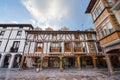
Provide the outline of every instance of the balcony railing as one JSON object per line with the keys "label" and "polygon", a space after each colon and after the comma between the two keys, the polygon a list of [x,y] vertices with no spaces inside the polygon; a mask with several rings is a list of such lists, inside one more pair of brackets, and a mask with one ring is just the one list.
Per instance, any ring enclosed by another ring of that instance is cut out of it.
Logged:
{"label": "balcony railing", "polygon": [[50,47],[50,52],[62,52],[62,47]]}
{"label": "balcony railing", "polygon": [[74,52],[82,52],[82,51],[81,47],[74,47]]}

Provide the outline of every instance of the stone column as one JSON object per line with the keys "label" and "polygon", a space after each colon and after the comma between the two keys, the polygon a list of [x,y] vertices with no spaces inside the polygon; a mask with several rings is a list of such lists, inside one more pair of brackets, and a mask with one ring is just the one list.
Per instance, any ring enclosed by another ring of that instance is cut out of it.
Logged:
{"label": "stone column", "polygon": [[60,72],[63,72],[63,67],[62,60],[62,56],[60,56]]}
{"label": "stone column", "polygon": [[96,59],[98,59],[94,56],[93,58],[92,56],[93,62],[94,69],[96,69]]}
{"label": "stone column", "polygon": [[10,60],[8,68],[12,68],[14,61],[15,55],[12,55],[11,59]]}
{"label": "stone column", "polygon": [[109,55],[105,55],[107,64],[108,70],[108,75],[111,76],[113,74],[112,63],[111,63]]}
{"label": "stone column", "polygon": [[81,68],[80,57],[78,55],[77,57],[77,66],[80,71]]}
{"label": "stone column", "polygon": [[2,55],[0,61],[0,68],[3,66],[5,55]]}

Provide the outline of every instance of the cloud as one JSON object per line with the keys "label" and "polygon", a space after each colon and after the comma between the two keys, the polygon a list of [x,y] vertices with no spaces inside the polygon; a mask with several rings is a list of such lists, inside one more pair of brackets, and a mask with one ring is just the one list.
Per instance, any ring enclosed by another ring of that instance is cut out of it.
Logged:
{"label": "cloud", "polygon": [[19,22],[15,21],[4,21],[0,22],[0,24],[17,24]]}
{"label": "cloud", "polygon": [[[70,12],[69,12],[71,4],[72,2],[73,4],[73,0],[69,1],[70,0],[22,0],[22,2],[26,8],[30,13],[32,16],[34,20],[32,20],[33,23],[39,25],[37,24],[42,25],[47,25],[45,26],[49,25],[56,26],[52,24],[59,23],[62,19],[63,18],[68,16]],[[52,28],[56,28],[58,27],[54,27]]]}

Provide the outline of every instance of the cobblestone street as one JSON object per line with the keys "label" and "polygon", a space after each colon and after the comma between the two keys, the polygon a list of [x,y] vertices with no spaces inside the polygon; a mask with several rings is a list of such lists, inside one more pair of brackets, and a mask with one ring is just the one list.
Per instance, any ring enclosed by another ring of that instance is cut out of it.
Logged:
{"label": "cobblestone street", "polygon": [[72,69],[64,70],[63,72],[59,72],[59,70],[57,69],[45,69],[37,73],[34,69],[27,70],[23,70],[19,71],[18,69],[0,69],[0,80],[119,80],[120,74],[119,72],[118,72],[112,76],[110,77],[107,76],[107,70],[92,70],[86,69],[88,70],[82,70]]}

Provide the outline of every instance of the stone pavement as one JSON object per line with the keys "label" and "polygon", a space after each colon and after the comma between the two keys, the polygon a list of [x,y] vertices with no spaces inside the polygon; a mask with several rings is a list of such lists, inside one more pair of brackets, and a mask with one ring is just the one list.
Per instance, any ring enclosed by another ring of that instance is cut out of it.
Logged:
{"label": "stone pavement", "polygon": [[107,70],[101,70],[95,69],[97,70],[91,69],[80,70],[74,69],[69,69],[62,71],[64,72],[59,72],[59,69],[45,69],[37,73],[34,69],[30,69],[24,70],[19,71],[18,69],[10,69],[0,68],[0,80],[120,80],[119,77],[120,79],[120,72],[118,72],[112,76],[110,77],[107,76]]}

